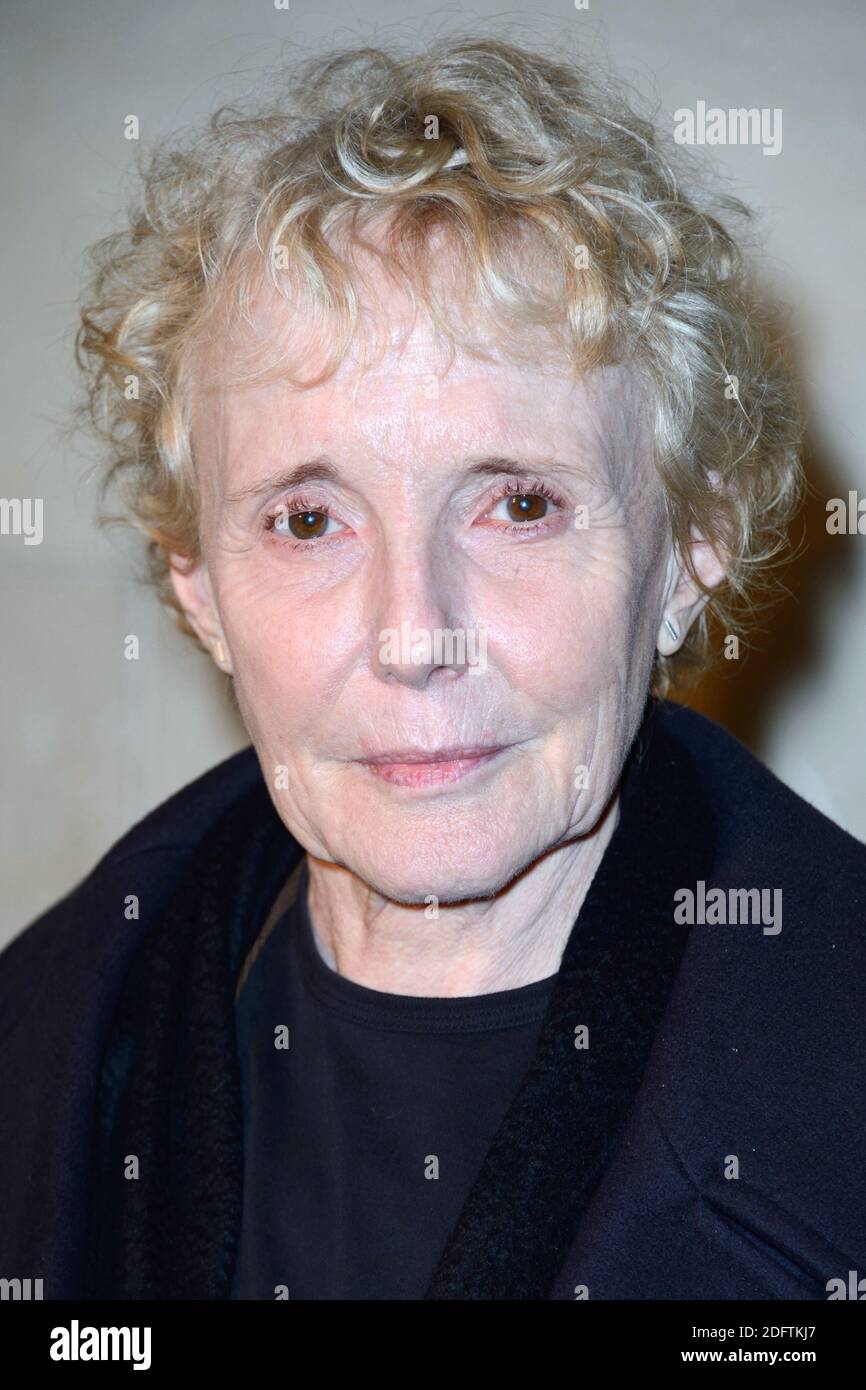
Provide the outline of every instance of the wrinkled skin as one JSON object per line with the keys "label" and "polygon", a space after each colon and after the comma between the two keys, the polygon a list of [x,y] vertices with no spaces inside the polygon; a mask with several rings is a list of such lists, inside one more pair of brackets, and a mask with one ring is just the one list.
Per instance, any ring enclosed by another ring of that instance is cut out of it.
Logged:
{"label": "wrinkled skin", "polygon": [[[376,289],[389,323],[404,327],[374,359],[362,362],[354,347],[330,381],[300,390],[279,379],[241,389],[199,391],[192,430],[202,498],[202,557],[193,567],[175,564],[174,585],[194,627],[232,673],[241,710],[280,818],[309,853],[311,910],[320,953],[333,968],[370,988],[415,995],[467,995],[514,987],[555,973],[573,921],[617,821],[617,783],[646,699],[654,652],[675,650],[662,619],[672,617],[682,639],[703,602],[675,563],[643,412],[626,368],[605,368],[579,380],[542,354],[531,369],[498,354],[489,362],[461,350],[450,363],[425,315],[412,319],[398,292],[384,280]],[[375,771],[362,759],[403,750],[477,750],[478,744],[503,750],[453,780],[455,762],[418,785],[418,767]],[[449,630],[470,633],[468,653],[387,647],[383,633]],[[280,483],[289,469],[326,455],[335,474],[288,490]],[[708,546],[697,546],[709,583],[722,577]],[[471,468],[489,458],[513,460],[490,475]],[[300,538],[288,518],[307,515]],[[266,313],[289,314],[276,299]]]}

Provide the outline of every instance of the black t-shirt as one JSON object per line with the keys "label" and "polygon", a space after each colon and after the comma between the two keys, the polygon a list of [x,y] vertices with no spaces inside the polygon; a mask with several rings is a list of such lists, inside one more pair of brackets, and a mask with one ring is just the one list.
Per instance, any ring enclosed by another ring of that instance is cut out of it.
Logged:
{"label": "black t-shirt", "polygon": [[[523,987],[476,996],[446,998],[397,995],[361,986],[334,972],[319,953],[306,904],[309,872],[303,863],[296,900],[265,939],[240,991],[236,1015],[241,1070],[244,1129],[243,1211],[232,1298],[247,1299],[305,1299],[421,1299],[498,1128],[532,1060],[556,975]],[[435,923],[420,918],[419,929],[435,929]]]}

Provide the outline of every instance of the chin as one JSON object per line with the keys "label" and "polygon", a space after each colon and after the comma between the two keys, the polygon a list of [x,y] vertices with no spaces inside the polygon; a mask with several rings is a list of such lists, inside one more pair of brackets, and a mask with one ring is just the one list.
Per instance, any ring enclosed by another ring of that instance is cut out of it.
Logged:
{"label": "chin", "polygon": [[489,840],[477,845],[467,845],[466,838],[460,831],[426,835],[408,829],[403,834],[385,835],[362,847],[354,845],[337,860],[386,899],[406,905],[430,906],[431,897],[441,904],[486,898],[500,891],[533,857],[528,847],[525,856],[516,850],[514,841],[498,844]]}

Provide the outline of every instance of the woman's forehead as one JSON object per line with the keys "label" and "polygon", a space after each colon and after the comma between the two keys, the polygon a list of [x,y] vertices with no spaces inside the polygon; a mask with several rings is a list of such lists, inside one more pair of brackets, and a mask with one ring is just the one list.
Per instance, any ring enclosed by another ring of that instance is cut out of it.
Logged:
{"label": "woman's forehead", "polygon": [[332,380],[305,391],[272,383],[264,396],[261,388],[227,393],[203,424],[196,442],[197,469],[211,508],[248,508],[284,488],[282,483],[312,459],[326,459],[337,486],[372,499],[388,488],[421,498],[468,485],[478,460],[500,459],[500,475],[544,477],[554,486],[572,482],[586,498],[598,498],[613,489],[624,505],[633,497],[646,497],[652,474],[651,455],[640,419],[630,407],[627,389],[613,371],[604,382],[551,382],[539,372],[517,386],[514,379],[486,366],[478,377],[445,379],[438,398],[407,388],[407,378],[374,379],[364,372],[365,389],[354,391],[351,379]]}
{"label": "woman's forehead", "polygon": [[582,378],[541,365],[515,364],[504,353],[483,361],[459,348],[447,363],[434,358],[427,349],[435,342],[426,329],[415,334],[405,345],[390,347],[371,362],[343,360],[336,372],[317,384],[300,386],[280,374],[245,387],[232,387],[203,396],[197,415],[197,429],[220,430],[228,446],[246,447],[251,437],[281,436],[289,445],[293,435],[308,436],[311,428],[335,438],[374,433],[378,438],[391,430],[428,438],[431,443],[500,433],[538,438],[558,434],[584,440],[602,431],[632,434],[638,409],[623,368],[600,369]]}
{"label": "woman's forehead", "polygon": [[[242,331],[228,334],[221,344],[214,340],[194,380],[197,385],[193,429],[198,457],[216,455],[237,481],[238,472],[259,466],[264,456],[362,446],[370,452],[449,456],[516,443],[532,454],[548,449],[585,458],[627,450],[633,455],[643,420],[631,372],[624,366],[601,367],[580,376],[565,351],[543,330],[524,329],[523,343],[507,342],[491,326],[473,325],[469,344],[451,340],[393,278],[373,263],[360,281],[358,330],[335,361],[331,326],[263,281],[249,304]],[[465,311],[458,297],[454,303],[455,319]]]}
{"label": "woman's forehead", "polygon": [[[346,319],[283,279],[273,280],[262,260],[243,258],[215,299],[218,316],[206,315],[191,354],[198,386],[287,379],[310,383],[326,372],[338,378],[355,378],[364,371],[384,379],[393,375],[427,377],[451,367],[451,380],[477,373],[479,363],[490,362],[492,367],[542,368],[553,375],[576,376],[574,360],[555,331],[523,320],[505,321],[480,305],[447,237],[433,232],[430,236],[426,287],[414,286],[400,274],[381,248],[384,233],[381,228],[367,238],[377,253],[361,244],[338,244],[333,248],[350,275],[355,311],[351,332],[346,337]],[[528,282],[541,286],[550,276],[550,267],[528,239],[520,269]],[[428,294],[434,299],[444,322],[435,324],[425,301]]]}
{"label": "woman's forehead", "polygon": [[[519,334],[506,335],[494,326],[471,322],[458,299],[454,301],[452,324],[458,327],[459,340],[451,339],[432,319],[422,304],[413,305],[385,279],[379,300],[362,302],[358,324],[349,341],[341,343],[335,325],[284,297],[272,287],[258,295],[244,318],[222,335],[213,335],[199,347],[190,376],[199,396],[221,391],[229,404],[256,397],[261,400],[288,399],[295,386],[294,399],[318,393],[343,399],[369,392],[404,392],[408,383],[429,395],[439,387],[481,382],[511,392],[523,382],[549,382],[554,389],[576,384],[579,395],[585,380],[566,351],[546,330],[525,326]],[[613,387],[617,376],[604,377],[606,392]],[[591,374],[598,381],[602,368]]]}

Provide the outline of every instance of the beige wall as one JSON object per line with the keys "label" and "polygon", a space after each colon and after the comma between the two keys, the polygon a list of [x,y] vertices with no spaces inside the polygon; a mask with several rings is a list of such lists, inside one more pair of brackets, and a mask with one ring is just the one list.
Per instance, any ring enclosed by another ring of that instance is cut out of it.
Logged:
{"label": "beige wall", "polygon": [[[287,12],[264,0],[147,0],[6,0],[0,19],[0,127],[3,131],[3,440],[0,496],[44,499],[44,540],[26,547],[21,536],[0,536],[0,723],[3,767],[1,944],[75,883],[126,828],[179,786],[245,742],[220,681],[133,578],[134,546],[93,528],[94,488],[83,479],[93,455],[64,439],[59,428],[73,388],[72,347],[82,248],[116,224],[132,155],[121,125],[126,114],[138,114],[145,142],[201,116],[218,101],[255,82],[255,69],[278,58],[278,46],[423,34],[500,13],[497,5],[429,7],[420,1],[292,0]],[[866,698],[866,536],[829,537],[824,526],[824,500],[866,488],[864,453],[864,105],[862,71],[866,5],[842,0],[592,0],[585,12],[563,2],[507,7],[513,34],[605,56],[658,106],[662,117],[704,99],[709,106],[782,108],[784,148],[773,158],[750,146],[717,147],[714,162],[763,216],[767,274],[798,307],[801,356],[811,421],[810,469],[815,491],[808,518],[808,550],[790,575],[792,598],[772,619],[756,657],[702,691],[695,702],[737,732],[786,782],[855,834],[866,840],[864,705]],[[122,640],[130,632],[141,638],[140,661],[125,661]]]}

